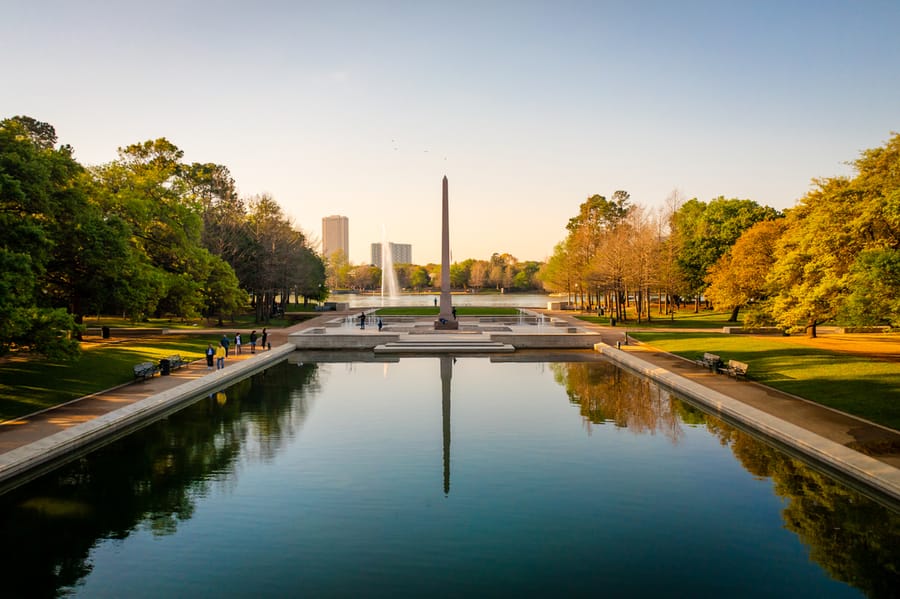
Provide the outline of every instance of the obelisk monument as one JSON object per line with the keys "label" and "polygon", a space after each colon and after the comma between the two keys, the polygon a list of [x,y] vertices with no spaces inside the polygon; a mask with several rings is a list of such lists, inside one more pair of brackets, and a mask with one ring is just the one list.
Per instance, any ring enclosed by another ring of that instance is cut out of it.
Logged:
{"label": "obelisk monument", "polygon": [[450,290],[450,267],[449,220],[448,179],[444,175],[442,183],[442,256],[441,279],[440,312],[437,320],[433,327],[438,330],[458,330],[458,322],[454,316],[453,311]]}

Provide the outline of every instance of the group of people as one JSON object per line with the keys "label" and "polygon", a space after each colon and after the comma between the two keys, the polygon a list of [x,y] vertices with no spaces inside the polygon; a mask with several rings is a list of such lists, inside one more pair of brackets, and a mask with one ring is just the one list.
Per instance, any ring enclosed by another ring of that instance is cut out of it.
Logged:
{"label": "group of people", "polygon": [[[215,366],[217,370],[224,368],[225,360],[229,355],[231,343],[232,343],[227,334],[223,334],[218,346],[214,347],[212,343],[208,344],[208,347],[205,352],[208,370],[212,369],[215,361]],[[256,330],[251,331],[249,338],[251,353],[255,354],[258,339],[261,343],[262,350],[269,349],[268,336],[267,328],[263,328],[261,336],[258,336]],[[242,354],[242,340],[241,333],[237,332],[234,337],[234,350],[236,354]]]}
{"label": "group of people", "polygon": [[[360,329],[365,329],[365,326],[367,318],[366,313],[362,312],[358,318],[359,319]],[[383,321],[379,316],[377,319],[377,327],[380,333],[383,327]]]}

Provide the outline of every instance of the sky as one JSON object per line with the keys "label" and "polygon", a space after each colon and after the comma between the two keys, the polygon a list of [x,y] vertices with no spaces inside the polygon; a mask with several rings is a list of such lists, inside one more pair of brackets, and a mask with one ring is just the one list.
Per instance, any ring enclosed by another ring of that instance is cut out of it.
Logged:
{"label": "sky", "polygon": [[322,217],[337,214],[349,217],[351,263],[369,263],[372,242],[410,243],[414,263],[441,262],[441,177],[449,178],[451,252],[454,261],[508,253],[522,260],[545,260],[566,234],[565,225],[587,197],[627,190],[633,203],[655,211],[674,193],[685,199],[741,198],[782,209],[791,207],[810,190],[813,179],[853,174],[849,164],[863,150],[883,145],[900,126],[900,3],[896,0],[613,1],[295,2],[173,2],[0,0],[0,55],[4,56],[0,88],[0,119],[22,114],[50,123],[82,164],[95,165],[115,160],[119,147],[163,136],[183,150],[186,162],[212,162],[228,166],[242,197],[268,193],[317,245],[322,235]]}

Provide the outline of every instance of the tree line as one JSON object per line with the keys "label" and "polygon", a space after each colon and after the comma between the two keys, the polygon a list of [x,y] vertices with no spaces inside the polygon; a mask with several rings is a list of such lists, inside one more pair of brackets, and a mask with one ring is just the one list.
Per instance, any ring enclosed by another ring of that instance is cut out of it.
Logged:
{"label": "tree line", "polygon": [[302,232],[295,228],[271,196],[239,197],[227,167],[213,163],[184,163],[182,151],[164,137],[119,148],[117,160],[97,166],[84,166],[74,159],[72,146],[58,145],[54,126],[23,115],[0,121],[0,223],[5,233],[0,243],[0,356],[14,349],[29,349],[55,358],[77,355],[80,325],[86,315],[117,314],[136,321],[149,317],[218,317],[254,306],[259,320],[267,320],[276,297],[284,301],[293,294],[306,300],[326,297],[324,264]]}
{"label": "tree line", "polygon": [[[494,253],[489,260],[468,259],[450,264],[450,284],[453,289],[478,292],[487,289],[521,291],[540,291],[543,287],[537,275],[543,263],[535,261],[520,261],[509,253]],[[373,264],[352,265],[340,250],[327,258],[327,281],[329,289],[344,289],[363,292],[381,289],[383,272],[381,268]],[[418,292],[431,290],[440,287],[442,265],[430,263],[423,266],[414,264],[395,264],[394,268],[400,288]]]}
{"label": "tree line", "polygon": [[747,326],[775,326],[816,336],[816,326],[825,322],[862,326],[879,325],[896,326],[900,321],[900,134],[895,133],[883,147],[866,150],[853,162],[854,176],[814,179],[812,189],[790,209],[780,211],[747,199],[684,200],[674,191],[658,212],[631,203],[629,193],[617,190],[609,199],[597,194],[586,199],[567,225],[567,236],[557,246],[538,276],[549,290],[565,292],[589,308],[602,305],[623,321],[630,306],[639,320],[672,313],[689,301],[698,312],[703,302],[731,312],[730,320],[736,321],[740,310],[746,308]]}

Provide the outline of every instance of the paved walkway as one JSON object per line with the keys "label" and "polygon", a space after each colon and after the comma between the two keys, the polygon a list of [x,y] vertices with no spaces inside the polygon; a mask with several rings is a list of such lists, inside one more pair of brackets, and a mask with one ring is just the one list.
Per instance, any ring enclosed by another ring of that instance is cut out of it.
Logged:
{"label": "paved walkway", "polygon": [[[737,381],[722,375],[712,374],[688,360],[632,342],[620,348],[647,362],[677,374],[842,445],[861,451],[900,470],[900,433],[749,381]],[[204,359],[165,376],[158,376],[146,381],[132,383],[86,397],[38,414],[0,424],[0,454],[45,438],[53,434],[208,374]],[[624,340],[623,329],[597,326],[575,319],[570,313],[542,311],[551,316],[570,320],[574,326],[601,334],[606,343],[612,346]],[[272,347],[285,343],[290,333],[319,326],[339,315],[333,312],[285,329],[276,329],[269,332]],[[245,347],[243,354],[229,358],[229,362],[251,359],[249,347]],[[222,329],[203,331],[212,334],[222,334]]]}

